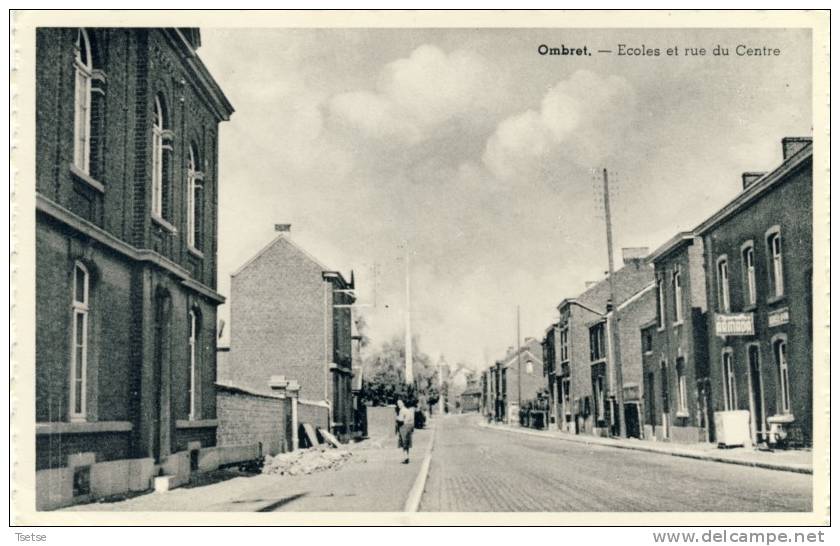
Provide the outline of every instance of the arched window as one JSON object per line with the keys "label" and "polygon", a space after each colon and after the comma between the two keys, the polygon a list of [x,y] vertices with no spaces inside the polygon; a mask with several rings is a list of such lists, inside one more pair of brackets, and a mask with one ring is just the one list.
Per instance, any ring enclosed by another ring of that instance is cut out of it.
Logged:
{"label": "arched window", "polygon": [[152,215],[157,218],[170,222],[172,209],[171,202],[171,191],[170,168],[172,152],[172,135],[165,102],[161,94],[156,94],[154,102],[152,137]]}
{"label": "arched window", "polygon": [[675,322],[680,324],[683,320],[683,298],[681,274],[678,265],[673,272],[672,280],[673,288]]}
{"label": "arched window", "polygon": [[84,420],[86,416],[86,383],[88,322],[89,306],[89,274],[87,268],[80,262],[75,262],[73,276],[72,323],[72,348],[70,368],[70,420]]}
{"label": "arched window", "polygon": [[719,310],[726,312],[730,309],[729,276],[728,261],[726,255],[719,257],[717,262],[718,298]]}
{"label": "arched window", "polygon": [[745,292],[745,303],[748,305],[754,305],[756,302],[756,288],[755,265],[754,247],[751,240],[742,246],[742,264],[744,272]]}
{"label": "arched window", "polygon": [[767,246],[767,253],[769,261],[769,265],[770,281],[773,295],[777,297],[784,295],[784,282],[782,248],[780,232],[779,227],[774,227],[769,230],[766,236]]}
{"label": "arched window", "polygon": [[190,310],[189,315],[189,350],[190,354],[189,395],[189,420],[196,420],[198,415],[197,400],[197,383],[198,363],[197,359],[198,343],[198,334],[199,322],[197,314],[194,310]]}
{"label": "arched window", "polygon": [[88,34],[83,28],[77,30],[75,45],[74,70],[75,74],[74,121],[74,165],[84,173],[89,173],[90,165],[90,140],[91,118],[91,105],[93,68],[92,51]]}
{"label": "arched window", "polygon": [[530,375],[534,373],[533,361],[529,360],[526,363],[526,373]]}
{"label": "arched window", "polygon": [[204,204],[204,187],[203,183],[204,175],[200,167],[199,157],[196,147],[193,143],[189,149],[187,172],[187,201],[188,205],[187,222],[188,245],[193,249],[199,251],[203,250],[203,227],[204,220],[203,216]]}

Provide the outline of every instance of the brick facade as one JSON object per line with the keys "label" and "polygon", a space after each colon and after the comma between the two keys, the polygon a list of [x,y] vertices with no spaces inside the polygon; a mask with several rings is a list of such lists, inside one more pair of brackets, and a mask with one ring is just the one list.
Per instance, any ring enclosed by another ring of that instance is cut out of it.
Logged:
{"label": "brick facade", "polygon": [[259,392],[267,392],[269,377],[280,375],[299,383],[301,400],[324,401],[329,403],[332,419],[332,428],[342,435],[351,433],[353,425],[351,308],[347,307],[335,308],[334,305],[351,305],[354,298],[346,291],[354,287],[339,274],[328,269],[296,245],[286,235],[280,235],[231,276],[231,343],[228,376],[223,379]]}
{"label": "brick facade", "polygon": [[[708,313],[703,262],[703,240],[690,233],[681,233],[652,253],[650,260],[654,265],[657,285],[655,319],[640,327],[644,366],[644,420],[647,438],[687,442],[706,441],[710,439],[711,414],[709,413],[710,395],[708,379],[707,330]],[[681,294],[680,320],[677,320],[676,295]],[[674,276],[678,271],[679,291]]]}
{"label": "brick facade", "polygon": [[[215,364],[216,306],[225,300],[216,292],[217,127],[233,110],[196,55],[198,30],[160,29],[86,29],[94,85],[90,95],[89,162],[87,170],[77,167],[75,125],[77,75],[74,61],[80,29],[42,28],[37,30],[36,103],[36,469],[64,467],[72,454],[93,453],[96,462],[149,456],[162,463],[168,455],[197,440],[203,445],[215,445]],[[171,204],[169,226],[151,220],[152,125],[153,96],[166,97],[171,144],[166,171]],[[186,243],[186,151],[190,142],[200,151],[205,197],[196,215],[204,219],[201,252],[190,251]],[[191,348],[191,312],[196,316],[194,410],[190,408]],[[74,304],[74,280],[87,276],[87,301]],[[71,377],[72,362],[85,362],[79,379]],[[71,408],[72,397],[85,400],[82,415]],[[73,329],[75,325],[86,324],[83,335]],[[86,319],[79,318],[75,310],[85,308]]]}
{"label": "brick facade", "polygon": [[217,394],[218,430],[217,439],[219,446],[236,445],[244,445],[259,442],[262,447],[262,453],[272,455],[292,450],[291,419],[291,399],[253,393],[223,385],[217,385]]}
{"label": "brick facade", "polygon": [[[708,357],[713,410],[737,409],[750,411],[753,442],[767,441],[772,422],[781,423],[792,445],[810,445],[812,441],[812,280],[813,270],[812,197],[813,191],[811,139],[783,139],[784,162],[772,172],[759,177],[744,177],[745,188],[735,199],[697,228],[696,233],[703,237],[707,298],[709,302]],[[727,317],[737,313],[751,317],[753,333],[719,334],[716,330],[717,316]],[[749,303],[744,250],[749,246],[753,249],[755,304]],[[772,240],[773,236],[779,237],[781,277],[780,290],[776,292]],[[728,309],[723,306],[719,265],[724,258],[728,264]],[[734,388],[732,393],[727,393],[723,360],[731,358],[733,368],[731,382]],[[779,343],[784,343],[785,353],[781,360],[778,353]],[[787,362],[787,375],[782,374],[780,360]],[[784,407],[785,396],[789,401],[789,408]],[[733,403],[727,404],[727,394]]]}
{"label": "brick facade", "polygon": [[[560,387],[550,396],[556,396],[558,401],[551,400],[551,407],[557,407],[559,428],[568,432],[605,434],[617,425],[615,400],[617,387],[610,357],[613,336],[608,327],[608,307],[610,296],[609,278],[592,285],[577,298],[566,299],[557,306],[561,316],[556,328],[567,331],[567,348],[562,357],[558,344],[555,384]],[[636,297],[653,283],[653,269],[640,258],[628,258],[621,269],[614,272],[615,293],[618,307]],[[590,341],[590,329],[600,324],[604,323],[604,355],[593,362]],[[637,368],[641,369],[641,362],[632,352],[638,341],[633,340],[629,349],[619,351],[623,363],[627,352],[627,372],[631,383]],[[603,412],[596,411],[596,388],[599,384],[604,391]],[[632,337],[638,337],[638,326],[630,335],[632,328],[620,327],[618,337],[628,340]],[[649,312],[650,302],[646,296],[639,304],[642,317]],[[628,324],[638,324],[635,318],[624,321]],[[568,391],[563,393],[564,382]]]}

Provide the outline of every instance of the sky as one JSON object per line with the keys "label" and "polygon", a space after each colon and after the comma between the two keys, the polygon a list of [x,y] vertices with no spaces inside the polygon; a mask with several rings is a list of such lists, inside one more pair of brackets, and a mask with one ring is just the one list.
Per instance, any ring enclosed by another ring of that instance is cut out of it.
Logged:
{"label": "sky", "polygon": [[[585,282],[604,279],[607,257],[600,173],[606,167],[610,175],[614,254],[620,264],[621,247],[658,247],[676,232],[694,227],[741,191],[741,172],[770,170],[781,162],[781,138],[812,135],[810,31],[797,29],[654,30],[582,29],[203,29],[200,56],[237,110],[220,128],[219,161],[219,291],[229,297],[230,274],[273,239],[275,223],[291,223],[291,238],[329,267],[356,276],[358,301],[375,345],[404,332],[406,252],[410,258],[412,332],[419,337],[419,348],[433,357],[481,370],[516,343],[516,306],[520,307],[522,337],[541,337],[557,316],[556,304],[583,291]],[[614,51],[579,57],[539,55],[540,44]],[[779,47],[779,57],[735,56],[736,45]],[[617,56],[618,44],[660,49],[660,56]],[[704,47],[710,52],[718,44],[729,49],[730,56],[686,57],[684,47]],[[228,304],[220,308],[220,318],[229,323]],[[668,47],[680,47],[680,56],[666,56]]]}

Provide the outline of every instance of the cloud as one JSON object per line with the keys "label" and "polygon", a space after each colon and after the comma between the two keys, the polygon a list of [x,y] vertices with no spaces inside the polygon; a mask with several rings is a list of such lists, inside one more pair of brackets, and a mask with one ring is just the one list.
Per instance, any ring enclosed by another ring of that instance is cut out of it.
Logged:
{"label": "cloud", "polygon": [[483,158],[485,165],[499,178],[508,178],[534,168],[534,161],[554,158],[573,162],[582,167],[590,167],[617,151],[633,121],[636,100],[635,91],[625,79],[617,76],[602,76],[586,70],[579,70],[550,89],[542,99],[539,111],[531,109],[502,120],[493,135],[488,139]]}
{"label": "cloud", "polygon": [[426,44],[417,48],[406,58],[402,58],[385,65],[377,78],[375,91],[350,91],[333,96],[328,102],[328,110],[336,121],[357,130],[366,137],[388,141],[396,138],[402,143],[415,143],[430,136],[433,129],[454,119],[472,116],[494,106],[493,100],[500,86],[496,72],[482,57],[470,51],[458,50],[448,53],[433,45]]}

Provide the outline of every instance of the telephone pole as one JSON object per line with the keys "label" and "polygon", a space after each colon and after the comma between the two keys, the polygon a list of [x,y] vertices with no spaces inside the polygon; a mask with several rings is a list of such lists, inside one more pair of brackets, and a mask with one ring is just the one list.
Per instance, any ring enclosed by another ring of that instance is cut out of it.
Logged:
{"label": "telephone pole", "polygon": [[608,173],[606,168],[603,168],[603,177],[604,206],[607,242],[610,303],[611,310],[608,309],[607,317],[610,336],[609,340],[612,347],[612,357],[610,362],[615,373],[615,387],[619,429],[619,436],[626,437],[626,429],[624,415],[623,376],[621,362],[618,330],[616,316],[618,306],[615,289],[612,230],[610,210]]}
{"label": "telephone pole", "polygon": [[517,340],[516,344],[517,356],[517,385],[518,395],[517,397],[519,410],[521,409],[522,395],[521,382],[522,378],[521,369],[521,359],[520,336],[520,308],[518,304],[516,309],[517,325]]}
{"label": "telephone pole", "polygon": [[405,322],[405,381],[408,386],[414,383],[413,373],[413,352],[411,332],[410,309],[410,257],[408,243],[406,242],[405,258],[406,270],[406,299]]}

